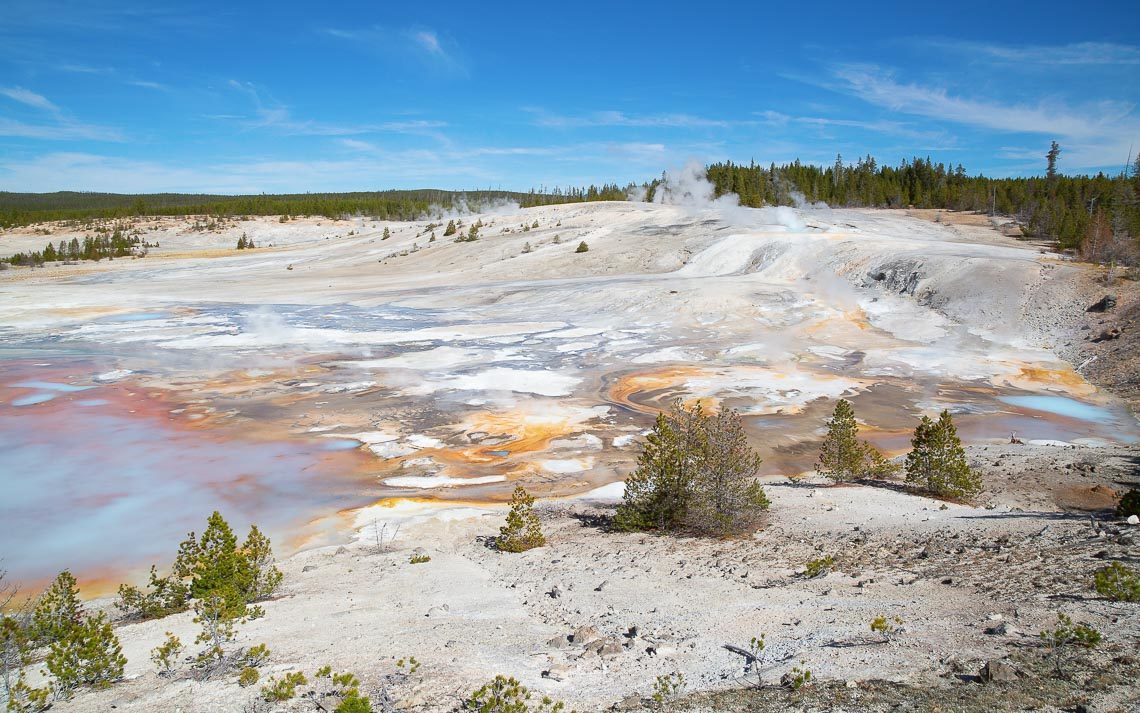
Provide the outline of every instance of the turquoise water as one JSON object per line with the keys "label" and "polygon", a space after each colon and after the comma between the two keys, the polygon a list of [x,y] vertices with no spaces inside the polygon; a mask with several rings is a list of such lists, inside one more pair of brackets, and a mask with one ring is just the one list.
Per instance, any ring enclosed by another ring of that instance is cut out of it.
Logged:
{"label": "turquoise water", "polygon": [[1106,408],[1065,397],[1048,395],[1025,395],[1023,396],[1000,396],[999,400],[1011,405],[1033,410],[1045,412],[1069,418],[1103,424],[1119,421],[1119,416],[1112,411]]}
{"label": "turquoise water", "polygon": [[22,388],[69,393],[82,391],[91,389],[93,386],[83,386],[53,382],[32,380],[18,382],[8,385],[14,388]]}

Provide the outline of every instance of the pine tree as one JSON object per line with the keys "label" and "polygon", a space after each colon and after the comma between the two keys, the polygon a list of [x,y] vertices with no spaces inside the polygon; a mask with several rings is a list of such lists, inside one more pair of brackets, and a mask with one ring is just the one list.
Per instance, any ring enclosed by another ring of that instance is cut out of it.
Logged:
{"label": "pine tree", "polygon": [[444,232],[444,236],[447,237],[455,234],[457,230],[454,220],[449,220]]}
{"label": "pine tree", "polygon": [[614,525],[618,530],[672,529],[682,520],[688,499],[689,481],[682,438],[676,423],[664,413],[660,413],[638,459],[637,469],[626,478],[623,499],[615,514]]}
{"label": "pine tree", "polygon": [[70,572],[65,570],[59,574],[52,584],[39,598],[33,611],[31,623],[31,637],[38,645],[46,645],[66,638],[74,628],[81,623],[85,615],[84,609],[79,599],[76,579]]}
{"label": "pine tree", "polygon": [[638,459],[638,468],[626,479],[623,500],[614,516],[614,527],[623,530],[657,529],[664,531],[688,530],[700,534],[724,535],[749,529],[770,503],[755,478],[761,459],[748,443],[739,415],[731,409],[709,417],[700,405],[687,409],[677,400],[668,412],[659,415]]}
{"label": "pine tree", "polygon": [[261,600],[271,595],[280,585],[284,575],[275,565],[270,540],[253,524],[240,552],[245,567],[248,571],[249,585],[244,598],[250,602]]}
{"label": "pine tree", "polygon": [[126,661],[119,641],[105,615],[101,613],[95,616],[86,618],[69,632],[66,637],[53,643],[45,660],[46,669],[56,679],[53,685],[62,697],[68,697],[75,688],[85,685],[97,688],[106,688],[122,677]]}
{"label": "pine tree", "polygon": [[385,226],[382,236],[381,240],[386,240],[390,238],[391,237],[391,233],[389,228]]}
{"label": "pine tree", "polygon": [[246,562],[238,551],[236,537],[229,525],[216,510],[208,519],[207,528],[197,546],[196,560],[193,565],[192,596],[200,600],[210,596],[223,596],[230,607],[245,606],[245,593],[249,591],[253,577]]}
{"label": "pine tree", "polygon": [[511,508],[504,526],[500,528],[500,535],[497,541],[498,550],[508,552],[521,552],[543,546],[545,542],[539,518],[533,509],[534,499],[520,484],[514,489],[510,503]]}
{"label": "pine tree", "polygon": [[574,252],[579,253],[584,253],[588,251],[589,247],[585,241],[581,241],[579,245]]}
{"label": "pine tree", "polygon": [[1051,184],[1057,179],[1057,161],[1061,152],[1059,144],[1054,139],[1051,143],[1050,150],[1046,153],[1047,163],[1046,178]]}
{"label": "pine tree", "polygon": [[943,410],[937,422],[924,415],[912,438],[912,450],[906,457],[906,481],[917,486],[938,497],[957,498],[967,498],[981,492],[982,486],[980,474],[970,469],[949,410]]}
{"label": "pine tree", "polygon": [[700,534],[723,536],[754,528],[757,520],[770,503],[756,478],[762,459],[749,444],[739,414],[732,409],[723,409],[714,416],[703,420],[701,426],[704,436],[704,458],[694,477],[691,492],[691,502],[685,513],[685,524],[687,529]]}
{"label": "pine tree", "polygon": [[864,448],[857,438],[858,430],[853,408],[847,400],[839,399],[831,419],[827,423],[828,431],[821,449],[816,469],[819,473],[828,477],[837,482],[850,480],[861,476],[864,457]]}

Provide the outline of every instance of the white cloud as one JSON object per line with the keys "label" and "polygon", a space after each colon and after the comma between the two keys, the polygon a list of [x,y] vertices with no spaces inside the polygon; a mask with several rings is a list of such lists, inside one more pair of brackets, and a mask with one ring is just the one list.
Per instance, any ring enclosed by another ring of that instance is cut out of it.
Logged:
{"label": "white cloud", "polygon": [[930,87],[896,82],[891,75],[873,67],[862,65],[848,65],[837,70],[836,76],[844,82],[843,89],[867,102],[896,111],[1008,132],[1024,132],[1090,138],[1103,135],[1114,128],[1135,128],[1136,124],[1131,115],[1133,104],[1106,100],[1076,110],[1058,102],[1041,102],[1037,106],[1007,105],[992,101],[968,99],[951,95],[946,88]]}
{"label": "white cloud", "polygon": [[71,140],[86,140],[120,142],[125,140],[123,135],[117,130],[105,127],[69,122],[47,125],[30,124],[0,117],[0,136],[58,141]]}
{"label": "white cloud", "polygon": [[327,29],[320,31],[325,35],[350,42],[362,50],[397,60],[418,59],[421,64],[459,76],[467,76],[469,72],[459,47],[455,41],[430,28],[415,27],[396,29],[380,26],[374,26],[358,29]]}
{"label": "white cloud", "polygon": [[836,70],[835,75],[841,82],[837,89],[870,103],[893,111],[1011,134],[1034,134],[1058,140],[1065,151],[1066,166],[1070,169],[1085,169],[1116,165],[1124,161],[1128,154],[1127,146],[1140,135],[1140,122],[1134,112],[1134,104],[1115,100],[1105,100],[1075,107],[1057,100],[1042,100],[1035,105],[1007,104],[995,100],[970,98],[952,95],[947,88],[900,83],[878,67],[863,65],[847,65]]}
{"label": "white cloud", "polygon": [[794,116],[770,110],[757,113],[770,125],[781,127],[793,124],[816,127],[822,130],[832,127],[852,128],[872,132],[904,137],[924,141],[939,140],[953,142],[953,137],[946,136],[945,132],[932,130],[920,130],[905,122],[889,120],[863,120],[805,116]]}
{"label": "white cloud", "polygon": [[674,113],[650,115],[631,115],[618,111],[600,111],[578,116],[567,116],[551,114],[535,109],[527,109],[538,116],[534,123],[540,126],[560,128],[607,127],[666,128],[726,128],[736,125],[748,125],[757,123],[752,121],[735,121],[709,118],[680,113]]}
{"label": "white cloud", "polygon": [[438,55],[444,55],[446,54],[441,46],[437,35],[431,31],[420,30],[411,33],[412,38],[422,47],[430,53]]}
{"label": "white cloud", "polygon": [[230,87],[249,95],[254,104],[255,118],[230,115],[211,115],[211,118],[236,121],[248,128],[269,128],[286,135],[324,136],[333,137],[383,133],[415,134],[431,136],[442,141],[446,141],[437,130],[446,126],[445,122],[434,120],[406,120],[359,124],[335,124],[311,120],[293,118],[288,108],[275,102],[263,100],[261,91],[251,83],[231,79],[227,82]]}
{"label": "white cloud", "polygon": [[59,113],[59,108],[53,103],[45,97],[41,95],[21,87],[0,87],[0,95],[5,96],[14,101],[39,109],[55,113]]}
{"label": "white cloud", "polygon": [[1018,46],[956,41],[924,41],[925,46],[935,45],[943,49],[1001,62],[1052,66],[1075,65],[1140,65],[1140,47],[1104,42],[1087,42],[1053,46],[1035,45]]}

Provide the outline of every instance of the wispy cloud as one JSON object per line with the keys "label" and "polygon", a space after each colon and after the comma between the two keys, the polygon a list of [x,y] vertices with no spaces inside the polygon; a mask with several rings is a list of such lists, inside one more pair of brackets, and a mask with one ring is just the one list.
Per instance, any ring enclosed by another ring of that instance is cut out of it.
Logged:
{"label": "wispy cloud", "polygon": [[898,112],[1011,134],[1033,134],[1056,139],[1067,145],[1066,156],[1070,167],[1087,168],[1107,166],[1122,161],[1127,154],[1127,145],[1140,135],[1140,122],[1134,112],[1134,104],[1112,100],[1105,100],[1075,107],[1056,100],[1042,100],[1037,105],[1009,104],[990,99],[956,96],[944,87],[897,82],[891,73],[870,65],[844,65],[834,71],[839,83],[832,87],[874,105]]}
{"label": "wispy cloud", "polygon": [[110,77],[127,85],[162,91],[173,91],[168,85],[155,81],[140,79],[127,75],[110,66],[97,66],[74,63],[55,64],[51,69],[60,72]]}
{"label": "wispy cloud", "polygon": [[944,131],[918,129],[910,123],[883,119],[871,120],[848,119],[808,116],[796,116],[770,110],[757,113],[767,123],[773,126],[801,125],[817,128],[821,130],[833,127],[853,129],[925,141],[953,141],[953,137],[948,137]]}
{"label": "wispy cloud", "polygon": [[923,40],[922,45],[928,48],[932,46],[944,50],[1003,63],[1054,66],[1075,65],[1079,66],[1098,65],[1140,65],[1140,46],[1101,42],[1088,42],[1060,45],[1009,45],[951,40]]}
{"label": "wispy cloud", "polygon": [[0,94],[12,100],[31,107],[55,113],[59,113],[59,108],[53,103],[45,97],[37,93],[21,87],[0,87]]}
{"label": "wispy cloud", "polygon": [[889,73],[870,65],[849,65],[837,69],[836,76],[842,82],[841,89],[867,102],[896,111],[1008,132],[1025,132],[1089,138],[1103,136],[1105,132],[1126,123],[1136,124],[1132,115],[1134,104],[1110,100],[1100,101],[1076,110],[1058,102],[1042,102],[1035,106],[1003,104],[992,100],[972,99],[951,95],[946,88],[898,83]]}
{"label": "wispy cloud", "polygon": [[67,116],[60,107],[43,95],[22,87],[0,87],[0,95],[18,103],[49,115],[43,119],[46,123],[33,123],[0,116],[0,136],[57,141],[74,140],[123,141],[123,136],[118,130],[81,122]]}
{"label": "wispy cloud", "polygon": [[396,28],[373,26],[364,28],[348,29],[328,28],[320,31],[327,36],[347,41],[360,50],[398,60],[417,59],[421,65],[455,75],[468,76],[469,69],[457,42],[433,29],[420,27]]}
{"label": "wispy cloud", "polygon": [[122,133],[115,129],[99,126],[64,121],[57,124],[31,124],[0,117],[0,136],[57,141],[94,140],[94,141],[123,142],[125,138]]}
{"label": "wispy cloud", "polygon": [[534,122],[538,126],[562,128],[617,127],[652,128],[728,128],[732,126],[751,125],[758,122],[748,120],[732,120],[702,117],[681,113],[642,115],[631,115],[618,111],[599,111],[575,116],[551,114],[539,109],[526,109],[536,115]]}
{"label": "wispy cloud", "polygon": [[127,80],[127,84],[138,87],[160,91],[170,91],[170,87],[164,84],[157,82],[145,80]]}
{"label": "wispy cloud", "polygon": [[237,121],[247,128],[269,128],[285,135],[304,136],[347,136],[380,133],[392,133],[426,135],[444,140],[437,131],[446,126],[445,122],[434,120],[406,120],[353,124],[338,124],[294,118],[287,107],[263,96],[264,92],[251,83],[230,79],[228,86],[247,95],[253,103],[255,115],[251,117],[228,115],[213,115],[209,118]]}

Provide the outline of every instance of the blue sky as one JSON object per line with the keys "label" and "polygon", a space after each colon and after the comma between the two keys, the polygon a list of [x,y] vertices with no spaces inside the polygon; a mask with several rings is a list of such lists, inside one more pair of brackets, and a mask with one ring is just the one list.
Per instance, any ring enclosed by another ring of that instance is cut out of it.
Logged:
{"label": "blue sky", "polygon": [[54,190],[252,192],[359,190],[418,187],[516,189],[644,180],[690,159],[825,163],[870,153],[891,164],[915,154],[999,176],[1040,173],[1051,138],[1062,144],[1061,169],[1068,172],[1118,171],[1140,144],[1140,7],[1134,2],[941,3],[933,10],[921,2],[845,3],[390,3],[261,3],[63,2],[59,0],[6,0],[0,20],[0,191]]}

